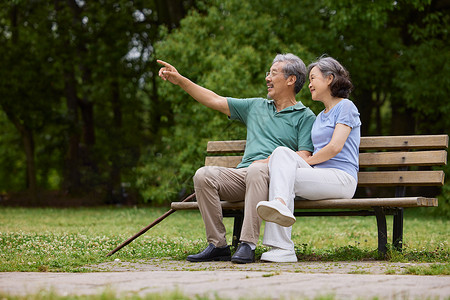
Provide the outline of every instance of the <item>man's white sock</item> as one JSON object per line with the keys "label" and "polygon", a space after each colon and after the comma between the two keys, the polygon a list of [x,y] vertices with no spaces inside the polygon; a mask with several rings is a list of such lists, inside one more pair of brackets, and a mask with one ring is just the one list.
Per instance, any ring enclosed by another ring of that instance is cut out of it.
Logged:
{"label": "man's white sock", "polygon": [[252,243],[248,242],[241,242],[244,243],[250,246],[251,250],[255,250],[256,249],[256,245]]}

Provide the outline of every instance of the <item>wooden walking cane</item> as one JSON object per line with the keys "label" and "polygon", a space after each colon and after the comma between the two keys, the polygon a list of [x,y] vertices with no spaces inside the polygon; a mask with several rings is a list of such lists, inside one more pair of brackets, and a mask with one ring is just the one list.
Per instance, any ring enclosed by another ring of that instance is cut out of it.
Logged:
{"label": "wooden walking cane", "polygon": [[[171,209],[165,213],[150,224],[147,226],[143,228],[137,233],[133,236],[128,239],[120,245],[106,255],[107,257],[110,256],[122,248],[130,243],[135,239],[141,235],[163,220],[171,214],[175,212],[175,209]],[[182,201],[180,202],[186,202],[190,200],[195,197],[195,193],[193,193],[187,197]]]}

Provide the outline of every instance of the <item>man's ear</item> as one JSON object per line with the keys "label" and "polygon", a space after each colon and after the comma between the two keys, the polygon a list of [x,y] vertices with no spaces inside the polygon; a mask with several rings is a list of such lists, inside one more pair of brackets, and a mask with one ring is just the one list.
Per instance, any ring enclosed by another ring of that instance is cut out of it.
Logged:
{"label": "man's ear", "polygon": [[290,75],[287,80],[287,85],[295,85],[296,81],[297,80],[295,75]]}

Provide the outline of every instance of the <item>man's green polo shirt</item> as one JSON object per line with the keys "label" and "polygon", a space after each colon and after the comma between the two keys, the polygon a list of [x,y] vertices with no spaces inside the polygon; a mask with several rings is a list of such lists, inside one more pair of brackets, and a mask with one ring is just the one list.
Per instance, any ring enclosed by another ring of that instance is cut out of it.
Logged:
{"label": "man's green polo shirt", "polygon": [[295,151],[304,150],[313,152],[313,145],[311,139],[311,129],[315,119],[314,113],[300,102],[279,112],[275,108],[274,101],[261,98],[238,99],[234,98],[227,98],[230,111],[230,118],[234,120],[238,120],[244,123],[247,128],[247,135],[245,152],[242,161],[236,168],[248,167],[253,161],[267,158],[278,146],[285,146]]}

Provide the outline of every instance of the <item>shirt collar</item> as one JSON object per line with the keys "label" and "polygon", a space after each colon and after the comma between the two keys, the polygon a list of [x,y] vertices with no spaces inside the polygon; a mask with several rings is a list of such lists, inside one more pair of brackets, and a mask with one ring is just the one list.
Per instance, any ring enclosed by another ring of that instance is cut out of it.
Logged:
{"label": "shirt collar", "polygon": [[[295,105],[291,106],[290,106],[286,108],[279,112],[295,111],[299,111],[304,109],[307,107],[300,101],[298,101]],[[275,108],[274,100],[268,100],[268,101],[272,106],[273,104],[274,110]]]}

